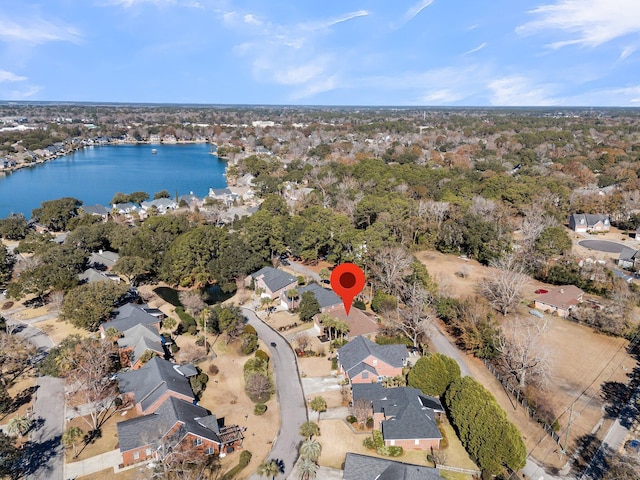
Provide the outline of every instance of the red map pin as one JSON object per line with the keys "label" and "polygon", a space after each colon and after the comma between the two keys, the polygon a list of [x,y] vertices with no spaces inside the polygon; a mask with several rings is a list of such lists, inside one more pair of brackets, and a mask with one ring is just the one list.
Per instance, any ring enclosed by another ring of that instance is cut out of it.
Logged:
{"label": "red map pin", "polygon": [[330,279],[330,283],[333,290],[337,295],[341,297],[348,316],[354,297],[362,291],[365,285],[366,281],[364,273],[358,266],[352,263],[342,263],[333,269]]}

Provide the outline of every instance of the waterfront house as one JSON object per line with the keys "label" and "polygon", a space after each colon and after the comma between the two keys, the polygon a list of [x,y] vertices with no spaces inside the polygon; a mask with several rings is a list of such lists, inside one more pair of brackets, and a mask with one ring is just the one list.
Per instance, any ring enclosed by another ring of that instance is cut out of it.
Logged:
{"label": "waterfront house", "polygon": [[226,206],[230,206],[234,204],[238,197],[238,195],[234,193],[228,188],[216,189],[210,188],[208,196],[213,199],[220,201],[226,205]]}
{"label": "waterfront house", "polygon": [[158,213],[165,214],[169,210],[174,210],[178,208],[178,203],[168,198],[161,198],[150,201],[145,201],[141,203],[141,209],[146,213],[153,208],[157,209]]}
{"label": "waterfront house", "polygon": [[[286,296],[287,291],[297,287],[297,278],[281,270],[271,267],[265,267],[245,278],[245,285],[248,286],[253,282],[256,291],[261,291],[261,297],[265,297],[273,299],[282,299],[282,295]],[[282,305],[286,307],[286,302]]]}

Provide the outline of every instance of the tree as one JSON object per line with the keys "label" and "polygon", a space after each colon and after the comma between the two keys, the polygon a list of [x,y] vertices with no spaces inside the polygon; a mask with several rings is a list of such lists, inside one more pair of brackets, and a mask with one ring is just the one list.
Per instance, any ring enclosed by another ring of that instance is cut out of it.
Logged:
{"label": "tree", "polygon": [[391,247],[389,248],[384,248],[376,254],[371,270],[378,282],[385,291],[394,295],[399,296],[404,287],[404,278],[411,272],[411,268],[414,258],[408,251],[401,247]]}
{"label": "tree", "polygon": [[446,391],[444,398],[449,417],[464,447],[484,472],[489,475],[497,475],[502,473],[505,466],[514,472],[520,469],[526,464],[526,449],[519,431],[507,418],[506,414],[493,397],[483,386],[471,377],[467,376],[453,382]]}
{"label": "tree", "polygon": [[278,476],[281,470],[279,463],[273,459],[263,461],[258,467],[256,472],[262,477],[270,477],[274,479]]}
{"label": "tree", "polygon": [[414,347],[418,348],[421,340],[428,335],[429,330],[432,326],[432,322],[430,313],[427,307],[431,301],[431,295],[417,281],[411,285],[406,287],[404,294],[404,298],[405,308],[402,308],[397,311],[397,317],[391,314],[387,319],[388,323],[403,334],[412,341]]}
{"label": "tree", "polygon": [[119,258],[112,268],[113,272],[124,276],[131,285],[136,285],[137,278],[148,274],[152,271],[152,264],[150,259],[137,256],[124,256]]}
{"label": "tree", "polygon": [[314,293],[310,291],[305,291],[302,295],[298,310],[299,316],[301,321],[306,322],[311,321],[313,317],[320,312],[320,306],[316,298]]}
{"label": "tree", "polygon": [[320,429],[317,423],[312,421],[307,421],[302,423],[300,427],[300,435],[308,439],[312,438],[315,436],[320,436]]}
{"label": "tree", "polygon": [[17,464],[20,457],[20,451],[18,447],[16,447],[14,441],[9,436],[2,432],[0,432],[0,477],[18,478],[15,476],[18,472]]}
{"label": "tree", "polygon": [[565,228],[561,226],[554,226],[543,229],[542,231],[535,241],[535,250],[546,257],[555,256],[560,256],[571,250],[572,246],[572,242]]}
{"label": "tree", "polygon": [[13,404],[13,400],[10,395],[4,383],[0,382],[0,415],[7,413]]}
{"label": "tree", "polygon": [[65,197],[60,199],[42,202],[41,207],[37,208],[32,211],[32,218],[45,226],[51,230],[56,231],[63,231],[67,229],[67,225],[71,218],[77,215],[77,208],[83,204],[80,200],[70,197]]}
{"label": "tree", "polygon": [[523,292],[529,280],[522,267],[513,255],[509,255],[500,260],[495,260],[490,262],[491,266],[498,270],[491,277],[487,277],[483,279],[479,286],[479,290],[492,306],[505,316],[521,301]]}
{"label": "tree", "polygon": [[372,417],[373,411],[372,405],[371,401],[364,398],[358,398],[353,401],[352,409],[352,413],[360,425],[364,426],[369,418]]}
{"label": "tree", "polygon": [[7,425],[7,433],[13,436],[17,436],[21,439],[23,435],[27,433],[31,427],[32,423],[27,417],[21,415],[17,415],[11,419]]}
{"label": "tree", "polygon": [[325,399],[321,396],[316,396],[309,402],[309,406],[312,410],[317,412],[318,414],[318,422],[320,419],[320,415],[321,413],[326,411],[327,409],[327,403]]}
{"label": "tree", "polygon": [[63,360],[65,364],[61,371],[67,379],[68,383],[74,393],[78,394],[82,404],[89,406],[89,414],[81,417],[93,431],[97,431],[106,419],[106,414],[112,405],[112,401],[117,391],[115,382],[109,378],[119,369],[119,356],[117,347],[112,341],[84,338],[78,342]]}
{"label": "tree", "polygon": [[7,249],[4,245],[0,244],[0,285],[6,285],[11,279],[12,270],[14,263],[14,257],[9,253]]}
{"label": "tree", "polygon": [[77,445],[80,440],[84,437],[84,433],[82,429],[76,426],[69,426],[64,432],[62,438],[63,443],[67,446],[72,446],[74,453],[74,458],[77,458]]}
{"label": "tree", "polygon": [[62,308],[62,317],[67,321],[78,327],[91,331],[97,331],[101,323],[109,319],[110,315],[115,308],[116,302],[128,291],[128,285],[107,281],[103,282],[90,283],[81,285],[71,290],[65,298]]}
{"label": "tree", "polygon": [[21,214],[13,214],[3,219],[0,219],[0,236],[5,238],[8,240],[20,240],[25,238],[28,232],[28,220]]}
{"label": "tree", "polygon": [[33,359],[37,352],[35,346],[28,340],[24,337],[0,331],[0,383],[6,386],[31,367]]}
{"label": "tree", "polygon": [[524,389],[530,377],[543,383],[549,374],[550,366],[550,353],[544,346],[543,337],[548,330],[548,322],[538,319],[523,319],[517,318],[508,323],[505,328],[503,334],[500,338],[496,347],[500,354],[499,360],[506,374],[515,377],[520,390]]}
{"label": "tree", "polygon": [[154,193],[153,198],[155,200],[165,198],[171,198],[171,194],[166,190],[161,190],[161,191]]}
{"label": "tree", "polygon": [[309,458],[304,458],[303,456],[297,464],[298,471],[301,480],[312,480],[316,478],[319,466],[316,462]]}
{"label": "tree", "polygon": [[303,441],[299,449],[299,452],[302,458],[309,459],[313,461],[317,461],[320,455],[322,449],[321,445],[317,440],[313,439],[308,439]]}
{"label": "tree", "polygon": [[179,297],[180,301],[183,306],[191,315],[195,317],[199,315],[202,310],[206,307],[206,305],[202,298],[202,295],[196,291],[190,290],[188,291],[183,291],[179,292]]}
{"label": "tree", "polygon": [[449,357],[439,353],[430,353],[418,360],[408,374],[408,382],[409,386],[420,389],[424,394],[439,397],[443,395],[449,385],[454,381],[461,378],[460,368],[456,361]]}
{"label": "tree", "polygon": [[269,400],[269,398],[273,392],[273,385],[269,377],[264,373],[260,372],[256,372],[248,375],[245,381],[245,389],[250,399],[255,403],[264,403]]}

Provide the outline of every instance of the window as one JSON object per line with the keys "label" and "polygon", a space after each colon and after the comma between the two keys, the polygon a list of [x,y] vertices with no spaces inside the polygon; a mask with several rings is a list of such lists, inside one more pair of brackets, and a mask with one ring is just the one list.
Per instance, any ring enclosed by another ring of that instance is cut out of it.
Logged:
{"label": "window", "polygon": [[420,440],[419,439],[415,439],[414,441],[414,445],[416,445],[416,446],[420,444]]}
{"label": "window", "polygon": [[134,460],[138,460],[140,458],[140,454],[137,450],[135,453],[134,451],[133,458]]}
{"label": "window", "polygon": [[198,437],[199,438],[194,439],[193,444],[194,446],[198,446],[202,445],[202,439]]}
{"label": "window", "polygon": [[145,453],[147,457],[151,456],[152,452],[152,449],[151,448],[147,448],[145,451]]}
{"label": "window", "polygon": [[364,379],[368,379],[369,377],[369,373],[367,372],[363,372],[362,377]]}
{"label": "window", "polygon": [[214,447],[208,447],[205,451],[205,452],[207,455],[211,455],[215,453],[215,451]]}

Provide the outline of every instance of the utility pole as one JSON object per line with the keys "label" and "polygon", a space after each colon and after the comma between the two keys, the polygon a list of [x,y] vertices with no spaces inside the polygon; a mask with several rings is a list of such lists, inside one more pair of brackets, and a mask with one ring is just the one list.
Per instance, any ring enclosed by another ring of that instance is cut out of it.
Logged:
{"label": "utility pole", "polygon": [[568,443],[569,433],[572,421],[573,411],[575,400],[571,405],[570,407],[569,416],[567,427],[565,434],[564,446],[561,450],[562,455],[566,454]]}

